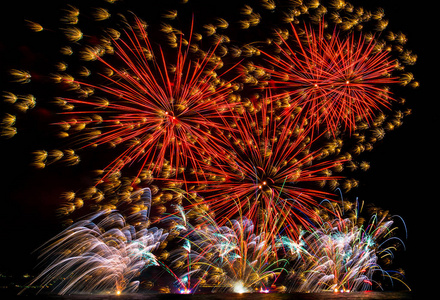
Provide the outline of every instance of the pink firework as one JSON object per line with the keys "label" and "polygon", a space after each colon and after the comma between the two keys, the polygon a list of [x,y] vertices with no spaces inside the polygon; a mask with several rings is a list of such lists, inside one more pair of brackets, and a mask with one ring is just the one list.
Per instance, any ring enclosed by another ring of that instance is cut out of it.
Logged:
{"label": "pink firework", "polygon": [[277,89],[279,95],[289,96],[294,107],[302,106],[302,114],[310,118],[312,124],[316,127],[322,124],[334,135],[339,128],[346,129],[350,132],[354,129],[356,121],[361,120],[370,121],[376,112],[383,107],[388,108],[392,100],[387,85],[398,81],[389,75],[396,68],[396,62],[391,59],[388,51],[380,50],[374,38],[369,38],[351,33],[342,38],[336,29],[328,37],[324,31],[324,23],[322,22],[318,30],[304,26],[304,32],[300,33],[296,26],[291,24],[293,38],[287,40],[280,35],[281,43],[278,47],[280,55],[276,57],[266,52],[262,52],[271,67],[263,69],[271,75],[270,83]]}
{"label": "pink firework", "polygon": [[[166,162],[177,169],[190,165],[196,169],[201,161],[199,153],[209,155],[217,153],[218,148],[210,132],[212,128],[222,128],[216,121],[223,112],[231,107],[225,99],[230,92],[231,83],[220,79],[213,71],[219,66],[213,62],[215,47],[202,58],[192,62],[189,57],[190,39],[186,49],[182,49],[182,38],[179,44],[176,60],[170,62],[162,47],[155,53],[140,20],[136,19],[136,27],[125,33],[124,40],[113,40],[117,61],[116,65],[95,54],[96,59],[113,72],[112,76],[102,75],[106,84],[98,85],[86,82],[75,82],[82,86],[90,86],[107,96],[104,101],[95,99],[64,99],[69,103],[83,107],[90,106],[89,110],[67,112],[67,114],[83,114],[87,115],[101,113],[101,117],[96,120],[92,119],[87,126],[91,126],[96,134],[86,136],[83,147],[94,146],[107,143],[122,144],[126,147],[107,167],[108,172],[118,171],[126,165],[135,161],[140,162],[139,172],[145,168],[160,172]],[[174,71],[169,70],[171,63],[174,63]]]}

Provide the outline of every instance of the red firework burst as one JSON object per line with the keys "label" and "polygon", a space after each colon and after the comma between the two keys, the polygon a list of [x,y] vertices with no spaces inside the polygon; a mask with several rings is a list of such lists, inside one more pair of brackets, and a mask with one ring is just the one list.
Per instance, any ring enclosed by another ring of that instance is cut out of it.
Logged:
{"label": "red firework burst", "polygon": [[275,114],[271,103],[268,99],[264,99],[260,109],[252,113],[246,112],[231,123],[227,124],[230,128],[220,136],[225,149],[229,149],[228,154],[222,156],[223,161],[213,161],[211,172],[221,178],[220,182],[216,184],[208,184],[209,188],[202,192],[207,192],[204,201],[219,218],[229,219],[236,214],[243,214],[257,224],[260,217],[265,215],[272,220],[274,224],[285,221],[291,227],[290,234],[298,234],[298,224],[309,226],[307,219],[315,216],[313,209],[317,204],[316,200],[328,197],[330,194],[313,188],[309,183],[322,181],[336,178],[331,176],[329,169],[340,161],[329,161],[314,163],[319,151],[310,151],[311,141],[308,135],[310,130],[296,118],[281,118]]}
{"label": "red firework burst", "polygon": [[[87,82],[75,82],[84,86],[90,86],[104,93],[108,99],[103,101],[64,98],[67,102],[82,106],[90,106],[92,110],[66,112],[70,114],[88,114],[100,112],[104,116],[90,122],[94,127],[96,134],[86,136],[85,147],[107,143],[124,144],[126,148],[106,169],[110,172],[117,171],[130,162],[141,161],[140,171],[145,168],[161,171],[167,158],[171,166],[178,168],[187,166],[189,161],[193,167],[198,167],[200,161],[198,153],[212,154],[217,153],[218,147],[214,144],[215,140],[210,134],[211,128],[222,128],[215,120],[225,110],[229,110],[230,106],[226,100],[232,83],[221,80],[213,71],[218,67],[211,60],[214,54],[215,48],[198,61],[192,62],[189,58],[190,40],[186,49],[182,49],[182,38],[180,41],[173,73],[169,71],[170,63],[161,47],[156,56],[140,20],[136,19],[136,27],[125,33],[126,40],[113,40],[118,62],[116,66],[98,55],[94,57],[113,72],[112,76],[102,75],[106,83],[98,86]],[[104,106],[105,110],[99,110]]]}
{"label": "red firework burst", "polygon": [[340,125],[350,131],[354,129],[356,121],[361,119],[370,121],[376,111],[383,107],[389,107],[392,100],[387,85],[398,81],[390,76],[390,72],[396,67],[396,62],[391,59],[388,51],[379,51],[374,38],[367,38],[361,35],[357,37],[353,32],[345,37],[341,37],[336,28],[328,39],[324,31],[324,23],[322,22],[318,31],[312,28],[305,27],[302,36],[292,23],[293,40],[287,40],[279,35],[282,42],[278,47],[281,56],[277,57],[262,51],[271,67],[263,69],[271,75],[271,84],[278,89],[280,94],[289,96],[294,107],[301,106],[303,114],[309,116],[312,124],[316,126],[324,124],[334,136]]}

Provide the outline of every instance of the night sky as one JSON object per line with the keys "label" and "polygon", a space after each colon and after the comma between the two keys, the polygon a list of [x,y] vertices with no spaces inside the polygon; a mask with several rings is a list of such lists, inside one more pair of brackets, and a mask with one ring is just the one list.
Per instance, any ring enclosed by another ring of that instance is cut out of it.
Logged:
{"label": "night sky", "polygon": [[[424,277],[428,276],[430,260],[435,260],[436,226],[438,194],[438,132],[438,72],[439,68],[438,39],[438,18],[435,7],[427,7],[426,1],[401,1],[397,0],[377,1],[350,1],[355,5],[370,8],[383,7],[390,22],[389,28],[402,31],[409,38],[406,47],[418,55],[417,64],[409,69],[420,83],[419,89],[405,89],[408,108],[412,108],[412,115],[403,119],[403,125],[385,136],[364,159],[371,162],[371,169],[361,177],[360,187],[350,194],[403,217],[408,227],[407,251],[396,253],[397,261],[406,271],[408,284],[416,290],[424,286]],[[44,136],[30,132],[22,134],[10,139],[0,139],[0,162],[2,178],[0,182],[0,233],[1,247],[0,272],[19,273],[31,272],[35,264],[35,255],[29,255],[32,251],[62,229],[59,221],[55,216],[55,210],[58,206],[60,193],[79,187],[89,180],[82,172],[81,166],[35,170],[29,166],[31,160],[30,149],[36,149]],[[36,40],[27,40],[22,20],[44,15],[50,16],[59,9],[55,6],[41,4],[48,1],[30,1],[16,0],[8,4],[6,9],[0,9],[0,92],[8,89],[6,70],[16,64],[34,63],[40,59],[41,53],[33,53],[29,45]],[[44,114],[43,110],[38,113],[32,112],[29,117],[39,119]],[[37,132],[43,128],[32,128]]]}

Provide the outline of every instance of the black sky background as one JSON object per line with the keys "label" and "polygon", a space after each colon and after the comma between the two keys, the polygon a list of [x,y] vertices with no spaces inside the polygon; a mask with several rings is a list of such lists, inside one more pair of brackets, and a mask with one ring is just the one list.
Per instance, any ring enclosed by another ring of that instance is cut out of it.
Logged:
{"label": "black sky background", "polygon": [[[436,259],[434,253],[439,232],[438,222],[439,182],[438,148],[439,92],[439,53],[437,44],[439,40],[438,14],[431,1],[359,0],[351,3],[371,9],[381,6],[390,22],[389,28],[394,31],[400,30],[408,36],[407,48],[418,54],[418,63],[409,69],[420,83],[420,88],[414,90],[406,89],[407,107],[412,108],[413,114],[405,118],[401,127],[387,134],[382,142],[378,143],[368,158],[372,168],[363,176],[360,187],[353,193],[366,202],[371,202],[395,214],[402,216],[408,227],[407,251],[397,253],[398,262],[406,269],[408,283],[416,290],[421,290],[426,284],[428,273]],[[61,230],[60,222],[55,217],[55,209],[59,207],[59,194],[87,180],[81,173],[81,167],[35,170],[28,166],[31,160],[30,149],[36,149],[35,145],[42,143],[40,134],[27,134],[25,139],[20,133],[11,140],[0,139],[0,250],[0,271],[19,274],[32,271],[35,264],[35,256],[31,252]],[[64,1],[53,6],[50,1],[30,1],[19,0],[10,2],[0,10],[0,92],[9,90],[5,70],[18,64],[34,63],[40,59],[39,53],[33,53],[27,45],[35,41],[27,40],[28,36],[23,34],[24,19],[34,19],[53,15]],[[219,12],[227,10],[227,1],[220,1]],[[32,112],[29,118],[40,118],[39,114]],[[156,1],[144,0],[151,5]],[[43,128],[33,128],[37,133]],[[246,2],[237,0],[233,3]]]}

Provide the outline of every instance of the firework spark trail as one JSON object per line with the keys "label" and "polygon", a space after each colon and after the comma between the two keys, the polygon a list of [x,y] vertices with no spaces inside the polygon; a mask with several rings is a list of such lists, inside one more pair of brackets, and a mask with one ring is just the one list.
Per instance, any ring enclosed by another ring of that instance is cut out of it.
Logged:
{"label": "firework spark trail", "polygon": [[260,211],[270,211],[269,219],[275,220],[282,217],[290,227],[293,235],[297,235],[299,225],[308,227],[309,223],[308,219],[314,216],[313,206],[317,204],[316,200],[328,197],[330,194],[312,187],[306,187],[310,183],[316,183],[331,179],[335,179],[339,177],[329,175],[325,172],[341,161],[322,161],[318,163],[313,162],[318,155],[318,151],[310,151],[312,142],[308,136],[310,129],[298,118],[280,120],[273,113],[272,102],[264,99],[261,105],[261,110],[250,113],[246,112],[238,118],[231,122],[226,124],[230,127],[228,131],[220,137],[228,154],[222,157],[223,161],[213,160],[211,173],[219,178],[218,183],[208,182],[208,189],[198,191],[204,196],[204,202],[220,217],[232,218],[239,210],[243,211],[246,217],[257,223]]}
{"label": "firework spark trail", "polygon": [[171,254],[171,267],[182,270],[178,282],[182,287],[181,291],[189,291],[194,292],[201,286],[212,287],[214,291],[227,291],[239,293],[250,292],[257,290],[267,290],[285,270],[288,261],[278,258],[276,253],[279,243],[273,243],[273,235],[278,236],[277,230],[268,222],[258,227],[250,220],[242,216],[236,219],[228,220],[225,225],[221,225],[208,214],[202,214],[195,221],[199,225],[186,227],[181,233],[183,246]]}
{"label": "firework spark trail", "polygon": [[[125,291],[136,291],[140,282],[134,280],[142,271],[150,266],[158,266],[158,260],[152,253],[169,236],[162,229],[154,228],[145,228],[138,230],[133,226],[126,224],[125,219],[118,211],[112,211],[101,211],[72,225],[46,243],[40,256],[41,263],[47,263],[45,269],[31,283],[41,282],[42,286],[54,284],[53,290],[60,294],[84,292],[90,293],[112,291],[118,293]],[[137,218],[144,223],[148,222],[149,211],[142,211],[137,213]],[[151,203],[151,196],[147,191],[144,196]]]}
{"label": "firework spark trail", "polygon": [[310,117],[312,122],[316,126],[324,124],[334,136],[340,125],[351,132],[355,129],[356,121],[362,120],[371,121],[377,111],[382,107],[389,108],[390,103],[393,99],[390,95],[387,85],[399,82],[397,78],[391,77],[390,73],[396,68],[396,61],[392,60],[387,51],[377,51],[375,38],[357,37],[353,33],[343,38],[336,28],[332,31],[330,39],[326,37],[322,21],[318,30],[304,26],[304,33],[300,36],[300,30],[296,25],[290,24],[294,36],[293,41],[286,39],[280,35],[281,45],[277,45],[280,52],[280,58],[266,52],[262,52],[271,68],[261,68],[271,75],[269,82],[277,90],[279,95],[290,96],[293,107],[302,106],[302,114]]}
{"label": "firework spark trail", "polygon": [[[192,63],[188,57],[190,46],[184,51],[180,40],[174,73],[170,74],[166,55],[161,49],[156,57],[142,23],[136,18],[136,27],[143,39],[138,39],[134,29],[126,33],[127,42],[113,40],[120,63],[124,68],[112,64],[96,54],[95,58],[112,70],[115,75],[111,77],[102,75],[107,83],[99,86],[90,83],[77,81],[79,85],[90,86],[116,99],[106,101],[104,115],[94,126],[98,130],[98,134],[84,137],[84,147],[112,142],[128,144],[126,149],[106,168],[116,172],[129,162],[142,160],[142,164],[139,170],[146,168],[160,171],[167,158],[173,166],[186,168],[189,160],[194,168],[201,164],[198,153],[209,153],[209,155],[218,155],[219,149],[209,131],[215,128],[223,128],[216,120],[225,111],[230,110],[231,106],[225,99],[230,92],[231,83],[219,80],[213,71],[217,68],[218,64],[212,66],[211,59],[217,46],[201,60]],[[69,103],[90,106],[92,110],[65,112],[65,114],[92,114],[101,104],[94,100],[63,98]]]}
{"label": "firework spark trail", "polygon": [[403,245],[402,241],[392,234],[398,227],[393,227],[394,221],[384,216],[380,217],[375,213],[368,224],[361,224],[358,215],[358,207],[355,206],[356,213],[350,217],[343,217],[340,210],[336,211],[334,219],[324,222],[320,222],[316,228],[303,233],[299,241],[295,243],[285,237],[282,241],[285,246],[298,261],[293,267],[291,276],[292,284],[291,291],[306,292],[335,291],[342,291],[346,292],[355,291],[372,290],[374,281],[373,275],[380,273],[386,279],[402,281],[396,276],[392,276],[379,265],[379,260],[389,256],[393,257],[393,250],[396,250],[395,242]]}

